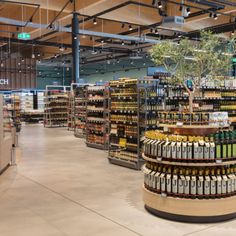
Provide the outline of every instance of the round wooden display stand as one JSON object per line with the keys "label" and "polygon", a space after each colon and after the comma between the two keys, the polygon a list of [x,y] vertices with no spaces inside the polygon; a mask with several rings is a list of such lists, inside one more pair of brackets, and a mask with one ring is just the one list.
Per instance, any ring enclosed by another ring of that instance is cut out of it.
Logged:
{"label": "round wooden display stand", "polygon": [[[146,209],[153,214],[164,218],[176,221],[199,223],[219,222],[231,219],[236,217],[236,196],[224,197],[220,198],[208,199],[197,199],[183,198],[168,196],[164,193],[162,194],[158,194],[150,191],[143,186],[143,198],[145,205]],[[148,157],[143,154],[144,160],[155,163],[168,165],[172,166],[193,167],[199,168],[204,167],[209,167],[224,166],[236,164],[236,160],[223,161],[219,163],[215,162],[211,163],[205,163],[197,162],[193,163],[189,162],[166,161],[161,159],[153,159]],[[171,133],[175,133],[186,135],[196,135],[194,134],[203,135],[210,134],[215,132],[220,128],[213,128],[210,126],[185,126],[179,127],[173,126],[166,124],[168,125],[162,125],[162,127],[166,127]]]}
{"label": "round wooden display stand", "polygon": [[228,220],[236,217],[236,196],[226,198],[216,199],[189,199],[169,197],[164,197],[160,194],[154,193],[148,190],[143,186],[143,198],[145,205],[146,209],[153,214],[164,218],[177,221],[190,222],[201,223],[218,222]]}

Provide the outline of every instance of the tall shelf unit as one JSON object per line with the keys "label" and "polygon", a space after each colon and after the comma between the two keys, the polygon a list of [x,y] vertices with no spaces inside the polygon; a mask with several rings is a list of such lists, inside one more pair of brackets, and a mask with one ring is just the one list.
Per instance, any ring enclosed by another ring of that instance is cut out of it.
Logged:
{"label": "tall shelf unit", "polygon": [[64,91],[56,90],[50,90],[45,92],[45,101],[44,120],[44,126],[47,127],[65,127],[67,126],[68,112],[68,93]]}
{"label": "tall shelf unit", "polygon": [[105,86],[88,86],[86,90],[87,103],[86,104],[86,143],[88,147],[92,147],[100,149],[107,149],[107,99],[105,90]]}
{"label": "tall shelf unit", "polygon": [[141,154],[141,138],[143,133],[148,126],[146,125],[147,115],[146,107],[149,94],[152,95],[156,90],[156,81],[149,79],[142,79],[122,78],[118,80],[110,81],[109,86],[110,86],[109,97],[109,146],[108,159],[110,163],[119,165],[135,169],[140,169],[143,163],[143,160]]}
{"label": "tall shelf unit", "polygon": [[75,122],[74,133],[75,137],[81,138],[85,138],[86,136],[86,110],[87,100],[86,89],[87,85],[81,85],[77,87],[76,88],[74,92],[75,93],[74,98],[74,104]]}
{"label": "tall shelf unit", "polygon": [[75,127],[75,108],[74,110],[75,102],[74,100],[75,98],[73,89],[68,95],[68,106],[67,111],[68,109],[68,115],[67,124],[68,130],[69,130],[73,131]]}

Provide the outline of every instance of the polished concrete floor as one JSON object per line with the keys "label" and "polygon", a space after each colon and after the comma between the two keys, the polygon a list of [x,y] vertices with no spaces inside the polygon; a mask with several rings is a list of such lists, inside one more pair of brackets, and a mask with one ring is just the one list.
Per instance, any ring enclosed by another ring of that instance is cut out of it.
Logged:
{"label": "polished concrete floor", "polygon": [[0,177],[0,236],[60,236],[65,235],[72,236],[133,236],[137,235],[156,236],[178,236],[182,235],[199,236],[236,236],[236,220],[217,224],[188,224],[173,222],[158,218],[146,212],[143,206],[141,188],[143,177],[141,172],[136,171],[109,164],[106,158],[106,152],[86,147],[83,140],[74,138],[72,134],[64,128],[54,129],[47,129],[40,125],[23,126],[19,141],[21,152],[17,165],[9,168]]}

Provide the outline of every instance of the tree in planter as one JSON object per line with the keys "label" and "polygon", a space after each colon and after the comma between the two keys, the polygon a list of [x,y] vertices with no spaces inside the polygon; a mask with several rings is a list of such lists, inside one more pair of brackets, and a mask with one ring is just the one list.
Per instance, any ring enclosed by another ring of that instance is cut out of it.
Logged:
{"label": "tree in planter", "polygon": [[[202,31],[201,34],[200,41],[196,42],[193,42],[185,38],[181,39],[178,44],[170,41],[164,41],[152,47],[150,54],[153,61],[155,63],[158,65],[163,65],[166,69],[166,70],[172,74],[171,80],[168,82],[174,84],[182,84],[186,89],[189,95],[189,111],[192,112],[193,110],[193,100],[195,95],[199,89],[203,80],[203,78],[207,76],[209,80],[214,81],[216,75],[223,75],[227,74],[231,65],[231,60],[232,56],[229,51],[230,45],[227,43],[222,42],[220,38],[210,32],[206,32]],[[190,79],[192,86],[191,90],[186,84],[186,80]]]}

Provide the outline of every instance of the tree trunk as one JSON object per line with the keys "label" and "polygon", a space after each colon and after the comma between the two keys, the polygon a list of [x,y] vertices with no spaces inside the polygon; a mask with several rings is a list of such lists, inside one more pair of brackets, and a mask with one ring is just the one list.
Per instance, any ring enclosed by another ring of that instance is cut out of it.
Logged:
{"label": "tree trunk", "polygon": [[192,113],[193,111],[193,104],[194,96],[194,92],[190,91],[192,92],[189,92],[189,112]]}

